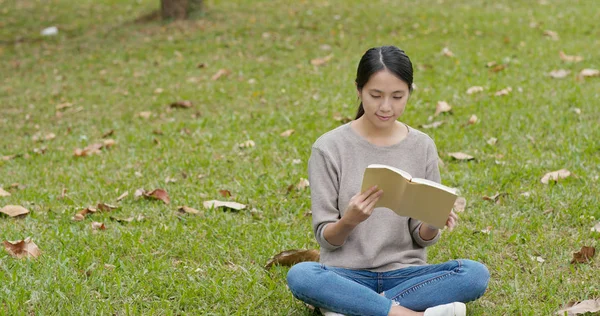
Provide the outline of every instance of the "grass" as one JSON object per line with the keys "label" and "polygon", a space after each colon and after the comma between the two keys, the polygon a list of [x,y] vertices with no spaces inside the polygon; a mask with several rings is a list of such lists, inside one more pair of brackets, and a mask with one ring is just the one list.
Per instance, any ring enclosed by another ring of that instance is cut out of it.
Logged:
{"label": "grass", "polygon": [[[269,257],[285,249],[317,247],[306,212],[310,207],[309,190],[286,190],[307,176],[306,165],[312,142],[321,134],[339,125],[334,115],[353,116],[357,104],[353,84],[357,62],[366,48],[387,44],[403,47],[414,61],[416,90],[402,120],[415,127],[428,123],[438,101],[448,101],[454,113],[440,117],[446,124],[426,132],[434,138],[444,165],[441,169],[444,184],[457,187],[469,202],[458,228],[429,249],[429,262],[436,263],[455,258],[469,258],[485,262],[493,275],[485,297],[469,305],[470,315],[550,315],[567,302],[600,297],[598,257],[587,264],[570,265],[572,253],[585,245],[597,247],[600,234],[589,231],[600,217],[598,196],[600,168],[599,117],[600,78],[576,79],[576,73],[585,68],[600,69],[599,11],[593,1],[450,1],[421,1],[408,4],[392,1],[207,1],[205,14],[196,21],[135,23],[135,19],[157,9],[158,1],[31,1],[0,1],[0,156],[19,155],[13,159],[0,161],[0,186],[13,194],[0,200],[0,205],[17,204],[32,210],[24,219],[0,217],[0,240],[20,240],[30,235],[44,253],[37,260],[18,260],[0,250],[0,314],[96,314],[311,315],[311,311],[292,297],[285,284],[286,267],[261,268]],[[226,212],[202,208],[203,200],[223,199],[218,190],[231,190],[232,199],[257,211]],[[117,145],[95,156],[74,158],[73,151],[98,141],[111,129]],[[80,223],[70,219],[79,209],[100,202],[118,204],[119,210],[90,216]],[[133,199],[136,189],[166,188],[173,203]],[[552,185],[539,183],[545,173],[565,167],[575,175]],[[176,209],[182,204],[202,210],[203,216],[178,216]],[[463,151],[478,158],[469,162],[452,161],[447,153]],[[185,98],[195,103],[193,109],[169,109],[168,104]],[[581,63],[564,63],[559,57],[559,51],[585,58]],[[120,224],[109,217],[146,216],[145,221]],[[572,71],[565,79],[551,79],[546,74],[558,68]],[[40,37],[41,28],[57,25],[60,33],[54,37]],[[509,193],[498,205],[481,198],[499,192]],[[485,66],[490,60],[508,66],[497,73]],[[312,66],[309,60],[334,55],[321,67]],[[467,95],[465,90],[474,85],[485,87],[483,93]],[[91,221],[105,222],[106,231],[93,232]],[[216,81],[210,78],[221,68],[232,72]],[[241,149],[236,145],[252,139],[257,146]],[[43,142],[33,140],[53,132],[57,138]],[[558,41],[543,35],[546,29],[559,33]],[[493,93],[510,86],[510,95],[499,97]],[[480,119],[475,125],[464,126],[473,113]],[[296,131],[289,139],[279,135],[290,128]],[[130,194],[122,202],[114,201],[123,191]],[[145,110],[153,113],[147,120],[137,115]],[[56,106],[66,102],[73,105],[57,112]],[[493,147],[485,142],[492,136],[499,140]],[[455,57],[440,54],[447,46]],[[491,225],[491,234],[478,233]],[[166,185],[167,176],[178,180]]]}

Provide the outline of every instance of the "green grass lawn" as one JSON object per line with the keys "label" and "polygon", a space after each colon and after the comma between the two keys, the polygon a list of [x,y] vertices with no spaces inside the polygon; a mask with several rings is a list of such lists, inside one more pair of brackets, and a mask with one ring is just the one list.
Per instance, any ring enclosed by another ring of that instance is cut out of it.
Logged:
{"label": "green grass lawn", "polygon": [[[577,79],[577,74],[584,68],[600,69],[600,11],[595,0],[441,1],[334,0],[322,1],[206,1],[206,11],[197,21],[133,23],[135,19],[158,8],[159,0],[0,1],[0,157],[0,186],[12,195],[0,198],[0,207],[16,203],[32,211],[25,218],[0,217],[0,240],[19,240],[30,236],[43,252],[37,260],[16,259],[0,248],[0,314],[311,315],[305,305],[294,299],[285,284],[286,267],[262,268],[269,257],[285,249],[317,249],[311,227],[309,189],[287,189],[307,176],[306,165],[312,143],[321,134],[341,124],[334,117],[354,116],[357,104],[353,81],[358,61],[368,47],[391,44],[404,48],[414,63],[416,89],[401,120],[416,128],[429,123],[438,101],[447,101],[454,110],[432,119],[446,122],[438,128],[423,130],[435,139],[442,162],[442,183],[458,188],[468,202],[458,228],[429,249],[429,262],[437,263],[456,258],[470,258],[487,264],[492,276],[486,296],[468,306],[470,315],[550,315],[569,302],[600,297],[599,257],[585,264],[571,265],[572,253],[584,246],[599,246],[600,234],[590,230],[600,219],[599,193],[600,159],[600,77]],[[74,150],[98,142],[110,131],[117,144],[95,156],[74,157]],[[248,210],[233,212],[203,208],[204,200],[232,200],[248,205]],[[118,210],[90,215],[80,222],[70,220],[77,211],[101,202],[120,206]],[[168,190],[172,203],[133,198],[138,188]],[[566,168],[573,176],[547,186],[539,181],[545,173]],[[477,158],[472,162],[453,161],[447,154],[461,151]],[[177,207],[184,205],[201,210],[201,215],[179,216]],[[53,24],[60,30],[56,37],[41,37],[40,30]],[[178,100],[192,100],[191,109],[170,109],[169,104]],[[110,217],[125,218],[142,214],[146,219],[121,224]],[[582,62],[564,62],[558,52],[584,57]],[[547,73],[560,69],[571,71],[564,79],[552,79]],[[482,199],[497,193],[508,193],[498,204]],[[91,222],[104,222],[106,230],[92,231]],[[331,57],[323,66],[313,66],[310,60]],[[483,93],[466,94],[471,86],[483,86]],[[547,29],[558,33],[558,40],[543,34]],[[497,91],[511,87],[509,95],[495,96]],[[476,124],[466,125],[472,114],[478,117]],[[221,197],[220,190],[230,190],[231,198]],[[288,129],[296,130],[290,137],[279,136]],[[222,68],[229,74],[211,79]],[[120,202],[115,201],[124,191],[130,194]],[[250,139],[255,147],[238,147]],[[498,140],[494,146],[486,143],[492,136]],[[56,138],[43,140],[51,132]],[[139,112],[151,112],[146,119]]]}

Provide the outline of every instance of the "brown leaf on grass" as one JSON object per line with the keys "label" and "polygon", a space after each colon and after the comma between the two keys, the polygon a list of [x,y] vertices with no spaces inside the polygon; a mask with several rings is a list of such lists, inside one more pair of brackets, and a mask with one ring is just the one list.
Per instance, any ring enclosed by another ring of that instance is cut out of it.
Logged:
{"label": "brown leaf on grass", "polygon": [[582,56],[572,55],[567,55],[562,51],[560,51],[559,54],[560,59],[566,62],[573,62],[575,63],[583,61],[583,57]]}
{"label": "brown leaf on grass", "polygon": [[450,105],[445,101],[439,101],[436,105],[436,110],[434,114],[434,116],[437,116],[442,113],[451,112],[452,109]]}
{"label": "brown leaf on grass", "polygon": [[112,129],[104,133],[101,137],[102,138],[106,138],[112,136],[114,134],[114,130]]}
{"label": "brown leaf on grass", "polygon": [[485,91],[484,90],[484,88],[480,86],[474,86],[467,89],[466,93],[470,95],[473,94],[477,93]]}
{"label": "brown leaf on grass", "polygon": [[40,256],[41,252],[37,245],[32,241],[30,237],[28,237],[24,240],[16,241],[3,241],[4,246],[7,252],[12,256],[16,258],[20,258],[31,257],[36,258]]}
{"label": "brown leaf on grass", "polygon": [[232,196],[231,192],[228,190],[219,190],[219,194],[224,197],[228,198]]}
{"label": "brown leaf on grass", "polygon": [[316,66],[320,66],[324,65],[328,62],[333,58],[333,54],[331,54],[322,58],[317,58],[313,59],[310,61],[312,65]]}
{"label": "brown leaf on grass", "polygon": [[592,233],[593,232],[597,232],[600,233],[600,222],[597,222],[595,226],[591,228]]}
{"label": "brown leaf on grass", "polygon": [[109,212],[113,210],[118,209],[118,208],[119,207],[104,203],[98,203],[96,209],[102,212]]}
{"label": "brown leaf on grass", "polygon": [[441,54],[444,56],[449,57],[454,57],[454,53],[447,47],[444,47],[442,50]]}
{"label": "brown leaf on grass", "polygon": [[54,139],[55,137],[56,139],[56,135],[54,133],[50,133],[46,135],[45,134],[44,139],[45,141],[49,141]]}
{"label": "brown leaf on grass", "polygon": [[68,102],[64,102],[66,103],[63,103],[56,105],[55,109],[58,111],[59,111],[69,108],[73,106],[73,104]]}
{"label": "brown leaf on grass", "polygon": [[166,204],[170,204],[170,198],[166,190],[158,188],[150,192],[144,192],[143,195],[144,197],[152,199],[157,199],[162,201]]}
{"label": "brown leaf on grass", "polygon": [[176,183],[177,181],[177,179],[176,178],[172,178],[169,176],[168,175],[165,179],[165,183],[167,184],[172,183]]}
{"label": "brown leaf on grass", "polygon": [[559,70],[555,70],[551,71],[548,75],[552,78],[557,79],[559,79],[567,77],[570,73],[570,70],[560,69]]}
{"label": "brown leaf on grass", "polygon": [[197,215],[202,213],[200,211],[190,207],[186,206],[181,206],[178,208],[178,212],[182,214],[192,214]]}
{"label": "brown leaf on grass", "polygon": [[171,103],[170,106],[172,108],[180,108],[184,109],[191,108],[193,105],[191,101],[187,100],[181,100]]}
{"label": "brown leaf on grass", "polygon": [[558,33],[550,30],[545,30],[543,33],[543,35],[551,39],[556,41],[559,40],[559,36]]}
{"label": "brown leaf on grass", "polygon": [[0,213],[2,213],[7,215],[11,217],[15,217],[28,214],[29,210],[21,206],[17,205],[7,205],[0,209]]}
{"label": "brown leaf on grass", "polygon": [[569,170],[565,169],[561,169],[556,171],[550,172],[546,174],[542,177],[541,181],[543,184],[547,184],[552,181],[553,182],[558,182],[558,180],[563,179],[568,177],[572,174]]}
{"label": "brown leaf on grass", "polygon": [[479,231],[474,232],[477,233],[485,234],[489,235],[493,229],[493,226],[488,226],[484,229]]}
{"label": "brown leaf on grass", "polygon": [[299,182],[296,186],[297,189],[299,190],[303,190],[308,187],[310,186],[310,184],[308,180],[303,178],[301,178]]}
{"label": "brown leaf on grass", "polygon": [[121,218],[111,216],[110,219],[113,220],[114,220],[120,223],[129,223],[135,221],[141,222],[142,221],[145,219],[144,215],[140,214],[135,217]]}
{"label": "brown leaf on grass", "polygon": [[341,124],[345,124],[353,120],[354,119],[350,116],[343,116],[339,113],[335,113],[333,117],[334,120],[340,122]]}
{"label": "brown leaf on grass", "polygon": [[582,70],[581,70],[578,76],[581,78],[590,77],[595,77],[600,76],[600,70],[594,69],[584,69]]}
{"label": "brown leaf on grass", "polygon": [[113,139],[107,139],[103,140],[103,146],[102,148],[108,149],[114,147],[112,146],[116,145],[116,141]]}
{"label": "brown leaf on grass", "polygon": [[97,210],[96,208],[88,207],[86,208],[81,210],[76,213],[72,219],[74,221],[82,221],[85,217],[88,214],[97,212]]}
{"label": "brown leaf on grass", "polygon": [[496,194],[490,197],[491,196],[483,196],[483,200],[490,201],[495,203],[499,203],[500,202],[500,198],[507,196],[508,196],[508,193],[496,193]]}
{"label": "brown leaf on grass", "polygon": [[465,198],[463,197],[459,197],[455,200],[453,208],[455,212],[464,212],[467,202]]}
{"label": "brown leaf on grass", "polygon": [[488,145],[489,144],[490,146],[494,146],[497,143],[498,139],[494,137],[492,137],[486,141]]}
{"label": "brown leaf on grass", "polygon": [[239,148],[248,148],[255,147],[255,142],[251,140],[248,140],[244,142],[239,144],[238,145]]}
{"label": "brown leaf on grass", "polygon": [[0,197],[6,197],[11,196],[11,193],[10,193],[6,191],[2,188],[0,186]]}
{"label": "brown leaf on grass", "polygon": [[91,225],[92,229],[95,230],[105,230],[106,228],[104,224],[100,222],[92,222]]}
{"label": "brown leaf on grass", "polygon": [[226,69],[219,69],[211,78],[211,80],[215,81],[221,78],[221,77],[228,76],[231,72],[230,70]]}
{"label": "brown leaf on grass", "polygon": [[152,112],[150,111],[141,111],[143,112],[139,112],[137,116],[144,119],[148,119],[152,116]]}
{"label": "brown leaf on grass", "polygon": [[320,256],[320,252],[316,249],[304,250],[292,249],[294,250],[288,250],[281,252],[270,258],[267,262],[264,267],[266,269],[270,269],[274,265],[288,266],[292,266],[300,262],[309,261],[319,261]]}
{"label": "brown leaf on grass", "polygon": [[562,309],[556,312],[556,315],[564,316],[565,315],[570,316],[581,315],[589,313],[595,313],[600,311],[600,299],[593,299],[591,300],[587,300],[579,302],[571,302]]}
{"label": "brown leaf on grass", "polygon": [[474,113],[469,119],[467,123],[467,125],[472,125],[476,123],[477,123],[478,119],[478,118]]}
{"label": "brown leaf on grass", "polygon": [[280,134],[281,137],[290,137],[295,131],[294,129],[290,129],[285,131]]}
{"label": "brown leaf on grass", "polygon": [[494,66],[491,69],[491,71],[496,73],[501,71],[507,68],[506,64],[498,64]]}
{"label": "brown leaf on grass", "polygon": [[246,208],[246,205],[241,204],[236,202],[221,201],[215,200],[211,200],[203,202],[203,206],[208,209],[213,208],[220,208],[229,209],[234,211],[238,211],[242,210]]}
{"label": "brown leaf on grass", "polygon": [[125,192],[119,196],[116,200],[118,202],[122,200],[129,195],[128,191]]}
{"label": "brown leaf on grass", "polygon": [[452,153],[448,153],[448,157],[449,156],[457,160],[464,161],[468,161],[476,159],[472,156],[461,152],[454,152]]}
{"label": "brown leaf on grass", "polygon": [[595,254],[595,247],[583,246],[579,252],[577,252],[573,253],[573,257],[571,261],[571,264],[580,263],[586,263],[592,259],[592,258]]}
{"label": "brown leaf on grass", "polygon": [[512,88],[511,87],[507,87],[507,88],[500,90],[495,93],[495,96],[503,96],[508,95],[512,92]]}
{"label": "brown leaf on grass", "polygon": [[425,124],[419,126],[422,128],[427,129],[431,129],[436,128],[440,126],[445,122],[443,121],[436,121],[429,124]]}
{"label": "brown leaf on grass", "polygon": [[8,156],[3,156],[0,158],[4,161],[8,161],[13,159],[19,156],[20,155],[6,155]]}

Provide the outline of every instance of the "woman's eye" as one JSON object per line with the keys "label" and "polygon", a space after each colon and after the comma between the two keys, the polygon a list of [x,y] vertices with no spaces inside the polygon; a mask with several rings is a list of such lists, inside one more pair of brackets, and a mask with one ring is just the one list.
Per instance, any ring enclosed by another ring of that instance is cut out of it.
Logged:
{"label": "woman's eye", "polygon": [[379,98],[382,96],[376,95],[371,95],[372,98]]}
{"label": "woman's eye", "polygon": [[399,100],[402,99],[402,96],[398,97],[395,97],[393,98]]}

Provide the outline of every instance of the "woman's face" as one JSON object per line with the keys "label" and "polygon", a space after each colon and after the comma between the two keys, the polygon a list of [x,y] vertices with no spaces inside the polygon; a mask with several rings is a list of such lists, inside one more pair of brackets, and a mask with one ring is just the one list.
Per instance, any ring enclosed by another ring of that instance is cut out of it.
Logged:
{"label": "woman's face", "polygon": [[361,90],[358,91],[358,95],[362,102],[365,113],[363,117],[377,128],[389,128],[395,126],[397,118],[403,114],[410,92],[407,83],[397,77],[386,69],[373,74]]}

